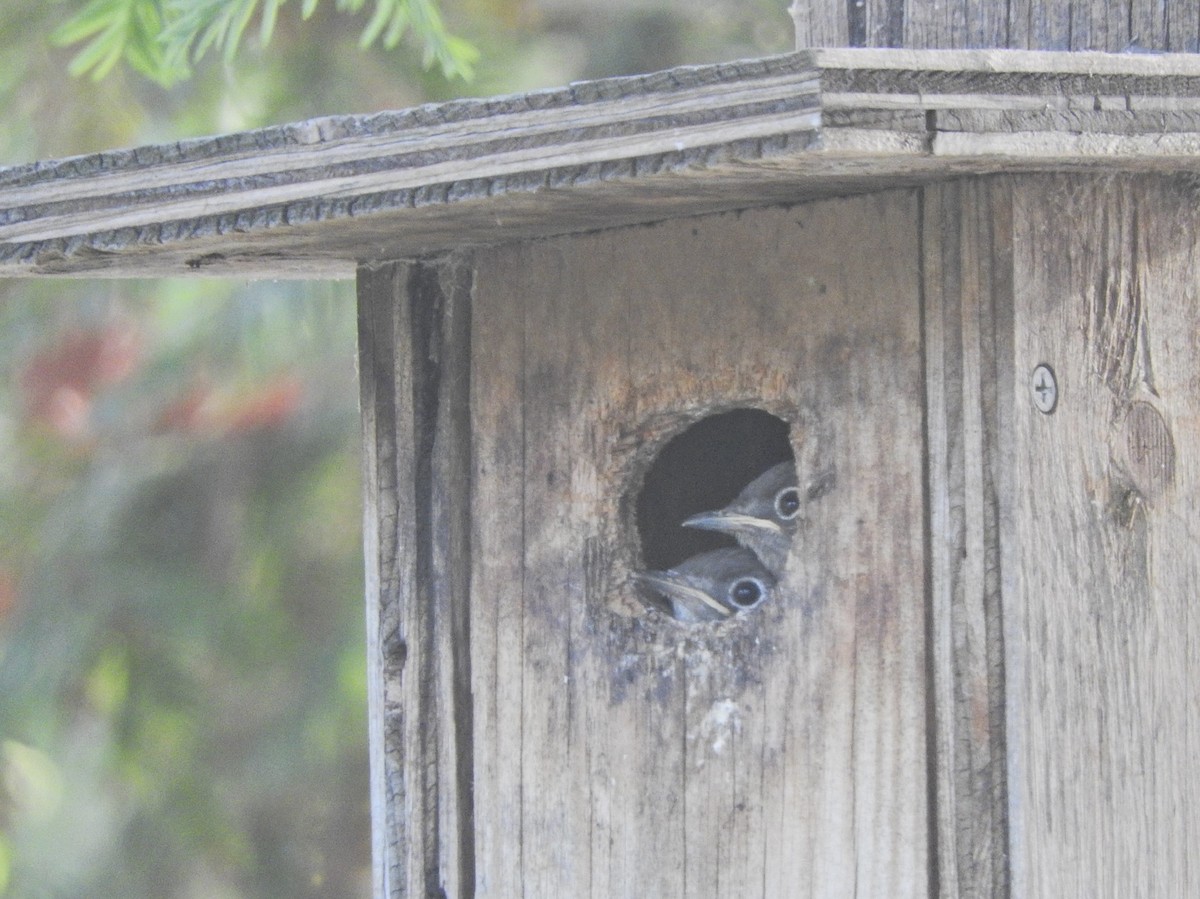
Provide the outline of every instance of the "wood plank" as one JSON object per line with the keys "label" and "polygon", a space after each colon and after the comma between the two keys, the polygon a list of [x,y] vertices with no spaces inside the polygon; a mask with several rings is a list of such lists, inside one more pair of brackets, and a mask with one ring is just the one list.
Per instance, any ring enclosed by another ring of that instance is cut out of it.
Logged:
{"label": "wood plank", "polygon": [[[1195,171],[1195,141],[1160,140],[1159,118],[1137,115],[1104,131],[1115,112],[1195,113],[1200,99],[1200,58],[1183,54],[1042,53],[990,50],[830,49],[574,85],[570,88],[491,100],[467,100],[372,116],[331,118],[250,133],[0,169],[0,271],[15,276],[50,274],[349,277],[363,260],[416,259],[434,252],[927,182],[957,174],[1026,171],[1085,166],[1106,171]],[[1040,117],[991,120],[999,130],[989,140],[913,141],[912,116],[897,120],[898,129],[856,127],[862,117],[900,109],[918,116],[945,108],[967,117],[974,110],[1040,113]],[[889,17],[880,28],[895,33],[897,6],[885,4],[868,15]],[[1086,140],[1058,140],[1074,122],[1083,122]],[[1196,135],[1177,119],[1171,138]]]}
{"label": "wood plank", "polygon": [[[1200,892],[1200,870],[1194,863],[1200,808],[1200,779],[1196,766],[1200,712],[1190,688],[1198,675],[1195,654],[1200,624],[1194,596],[1197,577],[1195,491],[1200,471],[1194,429],[1200,415],[1195,376],[1198,351],[1194,325],[1197,235],[1194,192],[1183,182],[1160,178],[1104,179],[1060,177],[1020,181],[1014,200],[1016,374],[1012,385],[1014,468],[1012,527],[1003,545],[1014,893],[1077,897],[1186,896]],[[1057,372],[1058,406],[1053,415],[1042,415],[1030,403],[1030,372],[1043,361]]]}
{"label": "wood plank", "polygon": [[1089,111],[1069,110],[1042,111],[978,110],[938,110],[935,114],[935,128],[939,131],[963,131],[1008,133],[1017,132],[1067,131],[1077,133],[1130,134],[1146,133],[1153,129],[1161,133],[1200,133],[1200,104],[1193,110],[1136,111],[1094,110]]}
{"label": "wood plank", "polygon": [[423,600],[432,606],[438,696],[439,838],[445,847],[440,858],[439,883],[444,895],[469,896],[475,880],[473,681],[471,668],[470,593],[473,510],[470,501],[472,442],[469,416],[472,270],[465,259],[454,255],[418,267],[408,282],[414,332],[421,340],[412,347],[425,370],[417,387],[426,406],[417,422],[418,456],[417,530],[418,573]]}
{"label": "wood plank", "polygon": [[985,0],[957,0],[947,3],[908,3],[904,11],[904,46],[916,49],[955,49],[991,47],[995,48],[1008,47],[1025,49],[1026,43],[1012,41],[1010,24],[1016,3],[1003,5]]}
{"label": "wood plank", "polygon": [[1167,23],[1167,0],[1131,0],[1129,7],[1130,34],[1129,41],[1132,47],[1142,50],[1150,50],[1175,49],[1168,40]]}
{"label": "wood plank", "polygon": [[1075,51],[1102,51],[1108,48],[1108,12],[1104,3],[1071,4],[1068,25],[1067,49]]}
{"label": "wood plank", "polygon": [[999,48],[1062,51],[1066,50],[1124,52],[1132,46],[1143,51],[1195,52],[1199,9],[1196,3],[1153,0],[1061,0],[1050,4],[1021,0],[1003,4],[981,0],[917,3],[900,0],[870,0],[861,4],[848,4],[831,0],[812,0],[792,15],[801,19],[806,27],[797,31],[805,37],[797,47],[908,47],[916,49]]}
{"label": "wood plank", "polygon": [[[474,681],[485,694],[475,722],[495,732],[520,728],[518,759],[477,763],[477,773],[518,765],[520,782],[476,792],[476,830],[489,835],[476,872],[501,894],[590,896],[838,895],[853,882],[863,894],[927,895],[929,841],[926,769],[923,537],[907,524],[922,515],[916,196],[909,192],[754,212],[481,251],[474,286],[477,335],[500,329],[499,348],[477,344],[472,416],[499,428],[495,437],[480,433],[475,466],[477,515],[523,508],[520,547],[513,532],[479,523],[474,584],[503,577],[498,593],[509,614],[478,610],[471,635],[488,659],[512,645],[495,687]],[[837,493],[813,510],[812,534],[785,594],[759,617],[690,630],[647,612],[630,589],[629,573],[639,562],[626,496],[655,447],[708,408],[756,404],[793,418],[800,457],[813,458],[816,443],[838,467]],[[852,303],[858,311],[849,331],[837,311]],[[886,468],[888,488],[880,490],[875,475]]]}
{"label": "wood plank", "polygon": [[864,40],[862,46],[889,48],[906,46],[905,37],[905,25],[906,3],[895,0],[865,0],[861,5],[865,12]]}
{"label": "wood plank", "polygon": [[359,361],[363,438],[364,530],[365,588],[369,611],[366,616],[370,771],[370,797],[372,824],[373,896],[391,896],[390,874],[397,863],[391,858],[391,835],[396,833],[393,798],[400,792],[389,784],[390,765],[385,752],[394,740],[386,737],[385,675],[392,674],[383,663],[387,656],[382,637],[395,626],[381,619],[382,604],[375,598],[383,596],[385,583],[390,595],[397,589],[395,543],[387,527],[380,529],[381,496],[389,502],[397,491],[394,456],[395,401],[390,388],[395,349],[391,344],[391,307],[377,299],[391,293],[391,271],[384,273],[365,273],[359,287],[364,296],[358,303]]}
{"label": "wood plank", "polygon": [[1082,2],[1030,3],[1028,9],[1028,49],[1034,49],[1056,51],[1076,49],[1097,49],[1074,46],[1073,38],[1073,26],[1076,20],[1087,21],[1090,17],[1090,13],[1093,8],[1102,4],[1105,0],[1082,0]]}
{"label": "wood plank", "polygon": [[1106,42],[1103,47],[1096,48],[1118,53],[1133,52],[1133,37],[1130,31],[1130,27],[1133,17],[1132,7],[1136,6],[1137,0],[1120,0],[1120,2],[1105,3]]}
{"label": "wood plank", "polygon": [[[1168,133],[1153,137],[1143,134],[1132,135],[1026,131],[1014,133],[997,133],[939,132],[930,143],[934,154],[950,159],[972,156],[1006,157],[1016,149],[1030,162],[1040,156],[1053,168],[1061,166],[1064,170],[1092,168],[1084,163],[1090,158],[1098,160],[1103,156],[1115,170],[1119,160],[1136,161],[1146,170],[1154,170],[1148,163],[1153,159],[1178,160],[1200,153],[1200,136],[1193,133]],[[1020,169],[997,166],[997,171],[1020,171]]]}
{"label": "wood plank", "polygon": [[[1028,12],[1023,9],[1020,0],[1009,0],[1003,5],[985,0],[967,0],[959,17],[951,23],[951,33],[955,35],[953,46],[965,48],[1000,47],[1015,49],[1025,49],[1027,45],[1014,38],[1017,28],[1013,20]],[[1036,48],[1043,50],[1050,48]]]}
{"label": "wood plank", "polygon": [[1018,50],[1029,50],[1038,49],[1034,42],[1033,29],[1033,8],[1038,5],[1038,0],[1010,0],[1008,5],[1006,46]]}
{"label": "wood plank", "polygon": [[368,266],[359,274],[360,359],[366,456],[367,583],[372,586],[367,614],[372,766],[372,797],[376,896],[467,894],[474,881],[474,829],[471,779],[472,735],[467,580],[470,558],[465,480],[469,459],[467,433],[469,271],[452,261],[438,264]]}
{"label": "wood plank", "polygon": [[[237,254],[252,257],[263,252],[253,239],[285,238],[301,259],[329,253],[328,244],[313,236],[314,224],[336,220],[354,226],[386,212],[407,214],[422,206],[478,201],[505,192],[528,193],[689,169],[721,157],[746,160],[786,148],[786,134],[812,134],[817,127],[815,70],[809,57],[788,56],[605,80],[515,97],[460,101],[374,116],[339,117],[220,138],[103,154],[0,171],[0,256],[11,262],[84,255],[101,268],[114,252],[150,253],[164,245],[188,243],[192,271],[225,268]],[[362,259],[362,231],[356,249],[346,245],[329,255]],[[395,221],[371,229],[377,241],[391,229],[390,245],[397,246]],[[394,248],[392,258],[408,255]]]}
{"label": "wood plank", "polygon": [[921,50],[934,48],[947,49],[958,49],[959,45],[951,39],[949,27],[954,18],[961,13],[962,4],[958,2],[933,4],[916,4],[905,15],[905,37],[904,46],[911,49]]}
{"label": "wood plank", "polygon": [[[474,462],[472,476],[473,544],[471,624],[475,738],[476,892],[483,896],[521,896],[523,825],[522,757],[525,736],[522,717],[511,712],[522,704],[524,672],[524,552],[525,513],[523,481],[505,473],[524,470],[526,452],[524,387],[524,309],[487,301],[473,304],[472,375],[480,399],[471,405]],[[503,277],[519,279],[524,269],[521,256],[514,248],[511,272]]]}
{"label": "wood plank", "polygon": [[931,626],[937,851],[937,895],[948,897],[1008,897],[1003,661],[999,552],[1003,464],[1007,414],[997,387],[1011,377],[1011,297],[1012,235],[1007,183],[973,181],[925,189],[923,202],[924,322],[928,404]]}
{"label": "wood plank", "polygon": [[796,50],[802,50],[811,48],[851,46],[847,4],[835,2],[812,2],[812,0],[793,0],[789,10],[796,25]]}
{"label": "wood plank", "polygon": [[1200,48],[1200,12],[1194,4],[1163,2],[1162,9],[1165,25],[1166,45],[1162,48],[1180,52],[1196,53]]}
{"label": "wood plank", "polygon": [[819,66],[824,69],[845,69],[874,70],[883,69],[956,73],[1039,74],[1109,75],[1116,74],[1172,77],[1190,75],[1200,61],[1195,55],[1183,53],[1154,53],[1067,52],[982,49],[933,50],[829,47],[812,51]]}

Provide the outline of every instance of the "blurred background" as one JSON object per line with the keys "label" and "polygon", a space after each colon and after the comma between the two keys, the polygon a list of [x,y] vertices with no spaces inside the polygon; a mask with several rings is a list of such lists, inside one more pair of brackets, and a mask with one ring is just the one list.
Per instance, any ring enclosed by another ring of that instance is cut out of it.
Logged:
{"label": "blurred background", "polygon": [[[354,293],[351,283],[194,281],[0,280],[0,752],[0,897],[364,897],[370,894],[365,675]],[[479,50],[471,81],[423,68],[419,46],[359,48],[370,5],[354,16],[327,1],[302,23],[299,3],[282,6],[271,41],[262,47],[252,28],[231,60],[210,53],[187,79],[165,87],[119,63],[100,80],[67,73],[81,46],[59,47],[51,39],[63,20],[88,6],[86,0],[8,0],[0,5],[0,165],[246,129],[338,113],[367,113],[456,97],[532,90],[582,79],[784,52],[792,45],[786,0],[446,0],[440,6],[448,28]]]}

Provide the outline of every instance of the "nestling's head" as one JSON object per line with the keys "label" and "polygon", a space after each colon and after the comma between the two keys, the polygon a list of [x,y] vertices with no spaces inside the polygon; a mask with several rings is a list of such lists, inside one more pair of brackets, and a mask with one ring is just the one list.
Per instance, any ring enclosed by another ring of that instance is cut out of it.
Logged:
{"label": "nestling's head", "polygon": [[701,553],[690,558],[669,570],[639,572],[636,576],[640,583],[654,592],[661,601],[656,604],[680,621],[692,622],[721,620],[743,611],[757,607],[771,597],[777,580],[751,551],[741,547],[728,547]]}

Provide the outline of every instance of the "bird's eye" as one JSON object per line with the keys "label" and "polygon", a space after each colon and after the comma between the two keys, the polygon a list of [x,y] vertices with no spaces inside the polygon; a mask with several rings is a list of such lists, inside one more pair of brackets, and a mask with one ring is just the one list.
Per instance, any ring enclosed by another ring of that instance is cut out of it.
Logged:
{"label": "bird's eye", "polygon": [[757,605],[765,598],[766,590],[762,583],[753,578],[743,578],[733,583],[729,591],[729,599],[737,608],[748,609]]}
{"label": "bird's eye", "polygon": [[801,506],[801,499],[798,487],[786,487],[775,496],[775,509],[781,520],[790,521],[798,516]]}

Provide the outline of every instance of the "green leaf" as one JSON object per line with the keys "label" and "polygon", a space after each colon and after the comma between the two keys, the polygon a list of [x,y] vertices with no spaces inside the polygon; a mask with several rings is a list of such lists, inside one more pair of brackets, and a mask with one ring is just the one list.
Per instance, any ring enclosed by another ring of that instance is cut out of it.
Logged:
{"label": "green leaf", "polygon": [[51,42],[58,46],[65,46],[83,39],[111,25],[121,15],[122,0],[94,0],[57,27],[51,34]]}
{"label": "green leaf", "polygon": [[180,61],[199,60],[218,34],[213,30],[228,5],[228,0],[165,0],[166,24],[159,37],[159,41],[169,59]]}
{"label": "green leaf", "polygon": [[260,24],[259,39],[261,46],[265,47],[269,43],[274,31],[277,19],[278,10],[286,0],[265,0],[262,19]]}
{"label": "green leaf", "polygon": [[140,4],[135,11],[134,23],[137,39],[127,44],[124,57],[136,71],[165,87],[190,75],[190,71],[186,65],[177,69],[169,63],[159,39],[162,29],[162,21],[157,4]]}
{"label": "green leaf", "polygon": [[52,34],[52,42],[61,45],[69,45],[91,38],[71,61],[67,71],[76,76],[89,73],[94,80],[102,79],[123,58],[142,74],[165,85],[188,75],[186,68],[173,67],[163,53],[158,42],[162,29],[158,0],[92,0],[77,14],[66,21]]}
{"label": "green leaf", "polygon": [[73,57],[68,67],[68,72],[76,77],[90,72],[94,80],[99,80],[105,76],[120,59],[124,50],[124,39],[118,24],[106,29],[89,43],[77,54]]}
{"label": "green leaf", "polygon": [[[475,47],[468,42],[447,32],[437,5],[429,0],[376,0],[375,8],[359,39],[359,48],[366,48],[378,41],[387,49],[394,49],[408,32],[422,44],[422,63],[427,70],[437,63],[446,78],[458,77],[469,79],[473,73],[472,67],[479,54]],[[339,7],[348,6],[356,0],[338,0]]]}
{"label": "green leaf", "polygon": [[258,0],[243,0],[240,11],[235,9],[235,14],[230,19],[230,27],[225,36],[224,43],[224,56],[226,63],[230,63],[234,58],[241,41],[243,33],[256,9]]}
{"label": "green leaf", "polygon": [[388,49],[394,49],[403,35],[404,30],[408,27],[410,18],[409,11],[406,6],[402,5],[397,8],[387,32],[383,37],[383,46]]}
{"label": "green leaf", "polygon": [[376,0],[375,10],[360,36],[359,47],[364,49],[372,45],[390,21],[395,22],[396,18],[404,13],[403,7],[398,4],[396,0]]}
{"label": "green leaf", "polygon": [[460,77],[464,80],[471,80],[474,75],[474,65],[480,58],[480,50],[468,41],[454,35],[446,34],[446,54],[440,62],[444,76],[448,78]]}
{"label": "green leaf", "polygon": [[[103,78],[122,58],[140,73],[164,85],[191,76],[191,64],[199,61],[211,50],[220,50],[227,63],[234,60],[248,26],[260,9],[259,39],[265,47],[274,35],[280,8],[287,0],[92,0],[55,30],[52,40],[62,45],[86,42],[71,62],[69,70],[76,75],[88,73],[95,79]],[[438,65],[445,77],[469,79],[479,52],[469,43],[448,33],[435,0],[375,0],[374,8],[359,38],[362,49],[378,43],[393,50],[407,34],[420,46],[424,68]],[[353,14],[361,10],[366,0],[334,0],[337,10]],[[314,14],[320,0],[302,0],[301,17],[306,20]]]}

